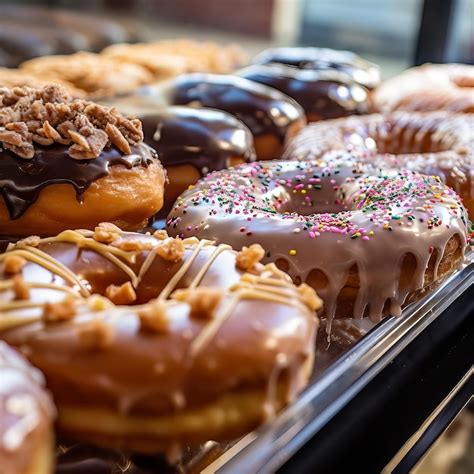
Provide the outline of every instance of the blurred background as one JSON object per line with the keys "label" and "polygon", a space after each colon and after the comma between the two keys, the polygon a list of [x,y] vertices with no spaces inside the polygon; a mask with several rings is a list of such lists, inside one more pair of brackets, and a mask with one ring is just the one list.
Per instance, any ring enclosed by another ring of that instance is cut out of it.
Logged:
{"label": "blurred background", "polygon": [[[213,40],[219,42],[236,42],[253,54],[270,45],[310,45],[352,50],[381,65],[385,77],[389,77],[412,65],[429,61],[474,63],[474,44],[472,22],[474,11],[474,0],[251,0],[90,0],[8,1],[0,0],[0,7],[29,5],[71,9],[83,12],[90,12],[101,18],[120,20],[132,31],[134,40],[147,40],[186,37]],[[11,22],[0,14],[0,40],[2,25],[11,28]],[[0,62],[3,53],[0,48]]]}

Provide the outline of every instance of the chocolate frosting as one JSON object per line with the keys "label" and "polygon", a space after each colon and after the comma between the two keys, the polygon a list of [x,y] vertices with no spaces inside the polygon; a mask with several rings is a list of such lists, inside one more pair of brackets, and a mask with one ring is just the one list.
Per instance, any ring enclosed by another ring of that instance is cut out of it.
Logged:
{"label": "chocolate frosting", "polygon": [[357,83],[370,89],[375,88],[380,82],[380,71],[378,66],[349,51],[335,50],[326,48],[306,47],[282,47],[280,48],[273,48],[265,50],[254,58],[253,63],[258,64],[281,64],[296,67],[300,69],[307,69],[320,71],[329,70],[335,70],[345,74],[352,80]]}
{"label": "chocolate frosting", "polygon": [[107,175],[110,166],[121,165],[130,168],[136,166],[146,166],[153,160],[157,159],[156,152],[143,143],[131,147],[133,153],[125,156],[116,148],[112,146],[104,150],[98,158],[87,160],[77,160],[72,158],[66,153],[68,146],[57,144],[46,146],[35,145],[35,156],[31,159],[22,159],[10,150],[0,150],[0,194],[4,199],[8,211],[12,219],[16,219],[22,216],[26,211],[37,199],[42,189],[49,185],[65,183],[70,184],[75,188],[79,201],[82,195],[93,182]]}
{"label": "chocolate frosting", "polygon": [[334,118],[356,114],[367,113],[369,109],[368,92],[366,88],[354,82],[346,75],[334,70],[322,70],[298,69],[293,67],[275,64],[267,65],[253,65],[236,72],[239,76],[276,89],[293,98],[303,107],[310,121],[315,121],[321,119]]}
{"label": "chocolate frosting", "polygon": [[194,166],[202,176],[210,170],[219,170],[229,167],[231,158],[239,158],[243,161],[253,161],[255,157],[252,134],[244,124],[231,115],[221,111],[203,108],[181,107],[168,107],[157,112],[143,115],[139,117],[143,125],[144,141],[156,150],[164,167],[186,164]]}
{"label": "chocolate frosting", "polygon": [[223,110],[233,115],[243,122],[250,129],[254,136],[264,135],[269,133],[275,136],[283,143],[286,137],[289,127],[296,122],[302,120],[304,114],[300,107],[294,100],[278,91],[233,75],[220,75],[195,73],[180,76],[169,84],[163,91],[171,105],[195,105]]}

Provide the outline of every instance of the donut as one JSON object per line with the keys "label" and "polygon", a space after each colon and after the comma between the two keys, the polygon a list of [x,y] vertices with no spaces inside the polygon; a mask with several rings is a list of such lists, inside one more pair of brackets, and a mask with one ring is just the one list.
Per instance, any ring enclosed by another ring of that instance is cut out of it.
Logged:
{"label": "donut", "polygon": [[458,196],[437,178],[406,170],[380,173],[361,161],[357,155],[334,155],[330,159],[321,160],[257,162],[210,174],[181,196],[168,216],[167,229],[170,234],[183,237],[194,235],[228,243],[236,248],[258,242],[266,249],[265,262],[272,262],[289,273],[296,283],[304,282],[316,289],[324,303],[323,315],[330,321],[335,317],[361,318],[366,316],[377,323],[386,314],[398,315],[404,305],[422,295],[442,278],[461,264],[467,241],[467,214]]}
{"label": "donut", "polygon": [[235,72],[239,76],[276,89],[296,100],[305,111],[307,121],[311,122],[357,114],[367,113],[369,109],[369,97],[368,90],[353,81],[345,74],[335,70],[322,70],[298,69],[294,67],[277,64],[268,64],[266,65],[252,65]]}
{"label": "donut", "polygon": [[166,169],[169,181],[166,190],[164,206],[160,212],[164,218],[171,208],[177,197],[200,178],[210,171],[219,170],[255,159],[255,154],[252,134],[245,125],[233,116],[222,111],[211,109],[174,106],[166,108],[156,112],[138,116],[143,125],[144,141],[157,152],[160,160]]}
{"label": "donut", "polygon": [[0,235],[25,236],[32,234],[52,235],[73,225],[92,229],[105,218],[132,231],[145,227],[148,219],[162,207],[165,173],[154,151],[142,142],[143,135],[140,122],[135,119],[127,119],[115,111],[84,100],[74,100],[64,91],[55,85],[36,89],[25,87],[0,90],[1,115],[0,138]]}
{"label": "donut", "polygon": [[177,39],[175,40],[164,40],[145,43],[129,44],[115,44],[103,49],[102,54],[117,60],[134,63],[144,67],[154,74],[156,80],[183,73],[202,72],[223,74],[230,73],[237,68],[242,66],[248,58],[241,48],[235,45],[228,45],[222,46],[212,42],[200,42],[187,39]]}
{"label": "donut", "polygon": [[53,426],[55,411],[49,394],[44,387],[44,379],[42,374],[28,363],[19,353],[4,342],[0,341],[0,371],[1,375],[0,392],[0,460],[1,472],[7,474],[50,474],[53,470],[54,459],[53,452],[54,437]]}
{"label": "donut", "polygon": [[197,107],[208,107],[222,110],[233,115],[243,122],[250,130],[254,136],[257,159],[262,160],[271,159],[279,157],[283,149],[284,142],[294,135],[305,123],[304,114],[301,108],[294,100],[278,91],[233,75],[219,75],[194,73],[180,76],[163,87],[158,89],[158,93],[163,94],[165,102],[171,105],[191,105]]}
{"label": "donut", "polygon": [[52,81],[60,80],[70,84],[74,87],[81,90],[90,98],[101,98],[129,92],[134,90],[143,85],[153,82],[153,75],[146,69],[136,64],[118,61],[106,56],[83,51],[69,55],[59,55],[38,57],[24,62],[19,66],[21,71]]}
{"label": "donut", "polygon": [[321,158],[329,150],[359,149],[366,155],[364,159],[373,162],[375,166],[385,168],[389,167],[400,169],[406,168],[426,174],[438,175],[448,186],[453,188],[462,198],[470,216],[474,216],[474,131],[472,125],[474,121],[474,114],[453,114],[446,112],[419,113],[415,112],[394,112],[380,115],[374,114],[361,117],[350,117],[308,125],[287,146],[283,157],[290,159]]}
{"label": "donut", "polygon": [[388,112],[396,110],[425,112],[442,110],[460,113],[474,113],[474,66],[461,64],[426,64],[407,70],[396,76],[383,82],[373,93],[373,111],[378,112]]}
{"label": "donut", "polygon": [[167,452],[206,441],[232,439],[252,429],[292,400],[306,384],[312,367],[317,319],[314,312],[321,306],[316,293],[306,285],[295,287],[288,276],[273,266],[259,263],[264,251],[260,246],[251,246],[236,253],[228,246],[194,238],[182,240],[169,238],[162,229],[153,235],[124,232],[110,223],[103,223],[93,231],[67,231],[50,238],[29,237],[11,246],[0,258],[0,339],[22,350],[27,358],[44,373],[58,409],[58,428],[61,435],[76,440],[143,453]]}
{"label": "donut", "polygon": [[368,61],[354,53],[349,51],[335,50],[327,48],[307,47],[280,47],[265,49],[252,60],[253,64],[281,64],[295,67],[299,69],[322,70],[335,70],[345,74],[354,82],[371,90],[380,84],[380,70],[378,66]]}

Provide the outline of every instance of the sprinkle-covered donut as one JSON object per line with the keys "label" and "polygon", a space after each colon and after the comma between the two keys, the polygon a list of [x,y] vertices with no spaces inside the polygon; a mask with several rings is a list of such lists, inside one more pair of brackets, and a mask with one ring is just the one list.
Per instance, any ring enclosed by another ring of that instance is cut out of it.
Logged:
{"label": "sprinkle-covered donut", "polygon": [[190,105],[196,107],[208,107],[223,110],[233,115],[243,122],[250,130],[254,136],[255,147],[258,160],[278,158],[282,151],[284,143],[292,137],[305,123],[304,112],[294,100],[278,91],[260,84],[233,75],[197,74],[181,75],[158,92],[164,94],[166,102],[172,105]]}
{"label": "sprinkle-covered donut", "polygon": [[209,172],[226,168],[255,159],[255,153],[252,134],[244,124],[232,115],[215,109],[175,106],[138,116],[143,125],[144,141],[157,152],[160,160],[167,170],[168,182],[166,189],[164,206],[160,213],[165,217],[178,196],[201,177]]}
{"label": "sprinkle-covered donut", "polygon": [[305,285],[294,287],[289,277],[274,266],[259,263],[264,253],[262,247],[253,245],[236,254],[229,246],[193,238],[184,240],[168,238],[164,230],[152,235],[124,232],[107,222],[91,231],[67,231],[49,238],[30,237],[10,247],[0,258],[0,338],[24,351],[25,356],[44,373],[58,409],[58,425],[60,432],[78,440],[135,451],[152,453],[201,443],[210,439],[232,439],[252,429],[294,398],[307,382],[313,359],[317,320],[315,314],[321,303],[313,289]]}
{"label": "sprinkle-covered donut", "polygon": [[376,114],[359,117],[350,117],[307,125],[288,145],[282,157],[289,159],[319,159],[329,151],[336,150],[356,149],[362,151],[364,160],[378,168],[408,169],[426,174],[439,176],[446,184],[454,189],[462,198],[470,216],[474,215],[474,114],[453,114],[446,112],[419,113],[415,112],[395,112],[381,115]]}
{"label": "sprinkle-covered donut", "polygon": [[279,64],[268,64],[266,65],[255,65],[249,66],[236,72],[239,76],[276,89],[293,98],[303,107],[308,122],[312,122],[351,115],[367,113],[369,109],[369,97],[368,90],[355,82],[345,74],[335,70],[322,70],[300,69]]}
{"label": "sprinkle-covered donut", "polygon": [[454,64],[426,64],[406,70],[398,75],[383,82],[373,93],[373,109],[377,112],[386,112],[396,110],[428,112],[441,110],[462,113],[474,113],[474,65]]}
{"label": "sprinkle-covered donut", "polygon": [[436,177],[422,175],[408,170],[397,172],[378,173],[361,163],[356,156],[334,157],[328,160],[258,162],[210,174],[180,197],[168,217],[167,228],[172,235],[187,236],[193,235],[231,244],[236,248],[258,242],[267,250],[264,261],[273,262],[290,274],[297,283],[305,282],[316,289],[324,302],[324,314],[330,319],[334,317],[362,317],[366,315],[376,322],[385,314],[399,315],[401,307],[421,294],[446,274],[459,266],[462,261],[467,239],[467,214],[458,196]]}
{"label": "sprinkle-covered donut", "polygon": [[5,88],[0,91],[1,116],[0,123],[0,235],[24,236],[29,235],[51,235],[71,227],[94,228],[100,221],[109,220],[130,230],[140,230],[163,205],[165,173],[155,151],[144,143],[141,121],[123,116],[116,111],[84,100],[74,99],[58,86],[46,86],[41,88]]}
{"label": "sprinkle-covered donut", "polygon": [[281,47],[277,48],[271,48],[263,51],[254,58],[252,62],[255,64],[281,64],[295,67],[300,69],[321,70],[335,70],[344,73],[353,81],[369,89],[375,88],[380,82],[380,70],[378,66],[368,61],[354,53],[349,51],[335,50],[327,48],[307,47]]}
{"label": "sprinkle-covered donut", "polygon": [[55,413],[51,398],[44,388],[44,379],[41,373],[30,365],[19,353],[0,340],[0,469],[3,474],[51,474],[53,467],[53,446],[54,442],[53,425]]}

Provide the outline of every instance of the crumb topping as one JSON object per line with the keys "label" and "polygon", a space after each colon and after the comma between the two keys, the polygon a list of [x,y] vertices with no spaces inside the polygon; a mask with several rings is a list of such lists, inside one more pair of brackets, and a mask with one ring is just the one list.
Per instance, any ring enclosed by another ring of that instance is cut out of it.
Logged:
{"label": "crumb topping", "polygon": [[147,305],[142,309],[137,312],[140,322],[140,330],[144,332],[163,334],[169,333],[169,319],[166,310],[165,304],[162,301],[156,300]]}
{"label": "crumb topping", "polygon": [[198,287],[193,289],[180,289],[175,291],[172,295],[173,299],[184,302],[190,305],[191,313],[190,311],[190,316],[197,319],[213,319],[216,310],[224,295],[223,290],[218,288],[206,287]]}
{"label": "crumb topping", "polygon": [[123,117],[115,108],[109,108],[81,99],[74,99],[62,88],[56,85],[50,85],[40,88],[25,87],[0,88],[0,143],[3,148],[10,150],[22,158],[30,159],[34,157],[34,143],[45,146],[57,143],[69,146],[68,155],[77,160],[98,158],[105,147],[113,145],[125,154],[129,154],[132,146],[143,140],[142,126],[140,120]]}
{"label": "crumb topping", "polygon": [[64,322],[72,319],[76,314],[76,302],[74,298],[70,297],[66,297],[63,301],[57,302],[56,303],[48,302],[45,303],[43,309],[43,321],[47,323]]}
{"label": "crumb topping", "polygon": [[15,274],[12,280],[13,286],[12,288],[15,296],[16,301],[17,300],[26,300],[29,298],[30,294],[30,288],[29,286],[24,280],[20,274]]}
{"label": "crumb topping", "polygon": [[112,344],[114,337],[114,331],[112,326],[102,320],[97,319],[90,322],[79,327],[78,332],[79,341],[82,347],[87,350],[98,350],[107,348]]}
{"label": "crumb topping", "polygon": [[26,263],[26,261],[23,257],[16,255],[10,255],[5,257],[4,262],[3,268],[5,273],[10,274],[15,274],[20,273]]}
{"label": "crumb topping", "polygon": [[116,305],[128,305],[133,303],[136,299],[136,293],[131,283],[132,282],[127,282],[119,286],[117,286],[112,284],[107,287],[105,292],[105,296]]}
{"label": "crumb topping", "polygon": [[166,238],[163,242],[156,250],[157,254],[165,260],[174,262],[178,262],[182,260],[184,256],[185,247],[183,241],[178,238]]}
{"label": "crumb topping", "polygon": [[241,251],[237,254],[236,259],[236,267],[241,270],[245,271],[249,271],[253,269],[257,263],[261,261],[265,255],[265,252],[261,245],[257,244],[253,244],[248,247],[244,246]]}
{"label": "crumb topping", "polygon": [[102,222],[97,226],[95,227],[93,235],[92,234],[93,239],[100,243],[109,244],[111,243],[120,237],[122,231],[118,227],[111,223],[106,222]]}

